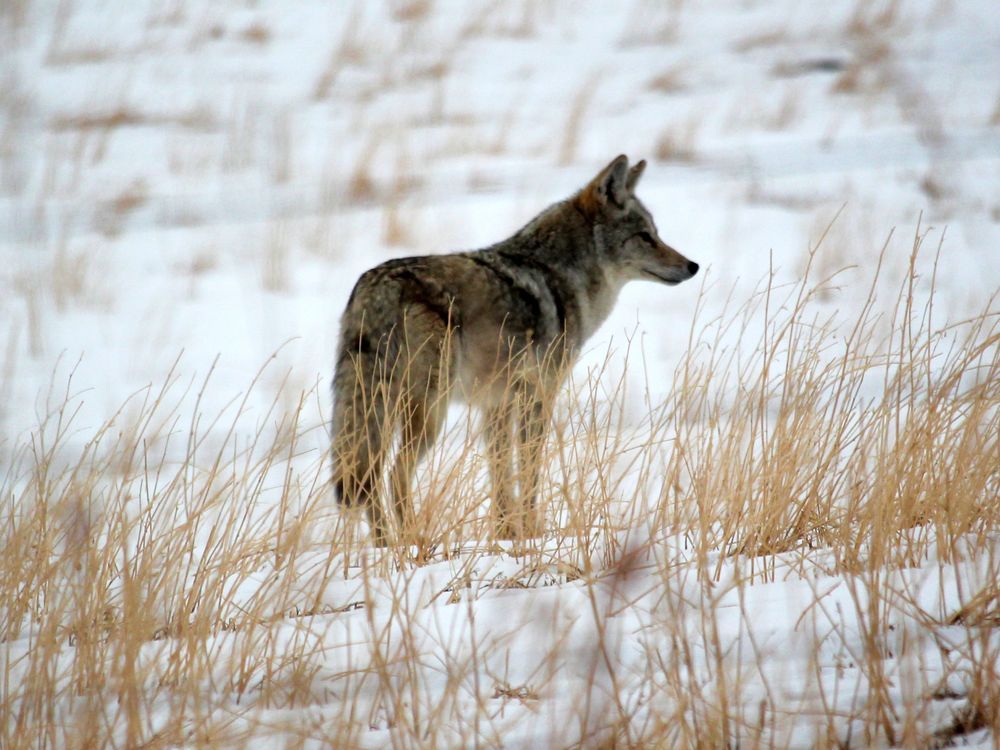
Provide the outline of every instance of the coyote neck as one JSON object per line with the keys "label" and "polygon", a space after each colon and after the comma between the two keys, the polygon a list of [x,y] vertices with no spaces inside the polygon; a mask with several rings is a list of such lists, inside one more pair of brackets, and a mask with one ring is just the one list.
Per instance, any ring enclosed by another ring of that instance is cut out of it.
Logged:
{"label": "coyote neck", "polygon": [[607,319],[626,280],[622,275],[617,273],[601,249],[606,243],[602,226],[594,223],[586,217],[573,198],[551,206],[512,237],[490,248],[513,260],[526,269],[540,269],[544,282],[559,306],[566,310],[564,325],[567,343],[574,347],[582,345]]}

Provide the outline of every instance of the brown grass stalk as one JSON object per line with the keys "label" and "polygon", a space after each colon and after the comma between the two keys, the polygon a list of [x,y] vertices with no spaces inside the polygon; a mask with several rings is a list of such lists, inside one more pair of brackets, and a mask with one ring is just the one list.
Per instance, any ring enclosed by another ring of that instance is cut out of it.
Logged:
{"label": "brown grass stalk", "polygon": [[[545,721],[552,700],[572,699],[573,711],[553,723],[584,742],[660,747],[788,746],[803,726],[817,746],[859,746],[880,742],[940,744],[964,732],[997,729],[996,542],[1000,525],[1000,326],[993,299],[982,314],[965,321],[939,321],[924,231],[918,230],[898,298],[885,316],[875,295],[883,262],[871,273],[869,299],[846,322],[818,304],[834,280],[812,280],[816,248],[800,282],[782,286],[772,271],[754,297],[705,322],[702,298],[670,393],[663,402],[645,398],[646,419],[637,427],[626,419],[631,396],[618,360],[643,358],[636,344],[571,380],[554,405],[540,488],[544,533],[519,543],[495,542],[478,421],[455,418],[417,473],[414,515],[400,545],[374,549],[362,522],[331,510],[324,413],[313,413],[314,396],[261,398],[260,373],[231,402],[211,410],[214,371],[183,381],[177,364],[159,387],[139,391],[96,431],[78,432],[74,385],[51,393],[40,425],[0,480],[0,690],[0,746],[14,750],[42,745],[158,745],[245,746],[265,736],[346,746],[366,741],[370,730],[411,747],[503,743],[508,721]],[[810,688],[791,711],[769,660],[781,653],[759,636],[754,595],[771,583],[805,582],[812,593],[788,649],[806,649]],[[910,578],[914,570],[940,571],[941,607],[929,606]],[[540,635],[529,670],[517,634],[528,628]],[[289,718],[320,704],[325,719],[314,724]],[[496,608],[507,602],[511,631],[497,632]],[[957,705],[955,719],[941,719],[943,700]],[[583,617],[589,637],[569,637]],[[840,673],[851,675],[852,694],[844,695]]]}

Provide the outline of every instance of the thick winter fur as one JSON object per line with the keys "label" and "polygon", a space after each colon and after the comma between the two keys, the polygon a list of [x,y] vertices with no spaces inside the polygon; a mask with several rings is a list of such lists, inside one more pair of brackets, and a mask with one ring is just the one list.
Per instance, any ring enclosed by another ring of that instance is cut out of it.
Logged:
{"label": "thick winter fur", "polygon": [[[501,539],[538,533],[535,503],[541,448],[553,394],[580,347],[607,317],[624,283],[644,279],[673,285],[691,278],[699,268],[660,239],[651,214],[633,193],[645,167],[644,160],[631,167],[621,154],[575,195],[548,208],[513,236],[483,250],[391,260],[364,273],[354,287],[344,312],[334,381],[333,460],[335,489],[342,504],[366,506],[377,543],[386,543],[394,523],[402,535],[412,532],[411,482],[414,469],[440,430],[449,399],[458,397],[485,410],[487,451],[493,487],[493,500]],[[381,500],[382,468],[397,437],[399,443],[390,477],[394,512],[388,513]],[[515,484],[519,485],[520,502],[515,502]],[[513,471],[516,445],[519,471]]]}

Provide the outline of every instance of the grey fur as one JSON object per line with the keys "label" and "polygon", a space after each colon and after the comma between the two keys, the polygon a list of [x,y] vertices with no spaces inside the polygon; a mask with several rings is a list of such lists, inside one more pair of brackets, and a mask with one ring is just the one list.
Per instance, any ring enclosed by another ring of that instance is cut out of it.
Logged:
{"label": "grey fur", "polygon": [[[643,160],[630,168],[625,155],[617,157],[577,194],[551,206],[510,238],[482,250],[390,260],[364,273],[355,285],[344,312],[334,381],[333,452],[335,486],[341,503],[366,506],[377,542],[389,540],[392,523],[380,499],[381,469],[396,436],[402,436],[391,478],[395,521],[403,535],[414,530],[410,494],[413,470],[440,430],[449,398],[459,397],[486,411],[487,447],[500,538],[537,534],[540,526],[534,509],[542,441],[553,395],[579,348],[607,317],[623,284],[632,279],[658,280],[672,285],[691,278],[699,268],[659,239],[651,214],[633,193],[646,165]],[[516,444],[520,469],[520,508],[514,498],[513,448]]]}

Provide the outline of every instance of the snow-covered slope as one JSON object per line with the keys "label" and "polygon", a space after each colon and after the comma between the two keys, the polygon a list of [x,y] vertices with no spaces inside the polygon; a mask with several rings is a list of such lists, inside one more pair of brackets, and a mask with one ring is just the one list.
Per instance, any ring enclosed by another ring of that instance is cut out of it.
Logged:
{"label": "snow-covered slope", "polygon": [[[28,556],[5,585],[1,739],[26,746],[73,745],[76,728],[90,726],[95,743],[184,745],[554,747],[618,742],[662,746],[864,746],[996,742],[997,685],[998,636],[995,604],[976,610],[975,592],[996,592],[997,530],[990,522],[943,552],[930,525],[912,566],[850,567],[836,548],[796,549],[756,559],[721,542],[712,557],[679,526],[629,510],[640,522],[565,534],[567,510],[553,510],[563,529],[527,550],[451,537],[419,563],[329,541],[350,536],[325,487],[329,382],[340,313],[357,274],[386,258],[480,246],[507,236],[551,202],[571,194],[619,152],[650,161],[639,191],[666,240],[706,270],[677,289],[634,282],[577,366],[575,395],[598,379],[597,397],[563,400],[570,419],[610,392],[615,502],[667,505],[666,470],[635,471],[629,450],[670,463],[677,433],[652,428],[697,326],[748,314],[717,341],[747,359],[767,330],[759,289],[836,276],[810,299],[810,321],[824,321],[833,359],[865,307],[879,263],[872,331],[893,331],[897,291],[909,279],[920,310],[935,287],[932,329],[989,312],[983,357],[994,362],[1000,247],[1000,15],[990,0],[853,2],[628,2],[397,0],[378,3],[8,1],[0,8],[0,458],[7,543]],[[482,502],[476,445],[465,439],[466,413],[454,410],[452,438],[420,480],[443,471],[456,497]],[[17,531],[48,528],[24,506],[59,497],[49,536]],[[68,564],[76,540],[80,530],[94,566]],[[720,405],[745,397],[718,382]],[[975,418],[996,427],[996,401]],[[864,399],[883,393],[882,380],[864,383]],[[49,571],[32,549],[56,554]],[[988,507],[1000,484],[987,476]],[[112,519],[122,519],[119,556]]]}

